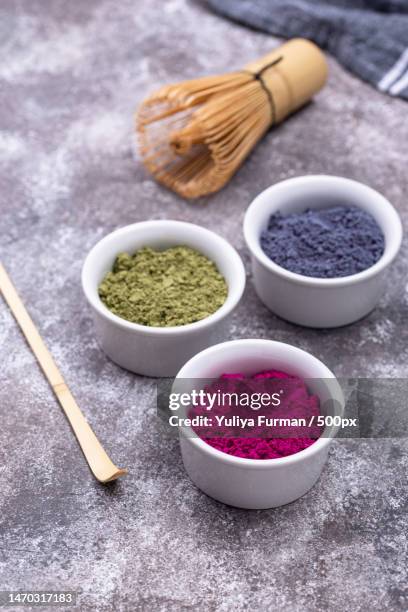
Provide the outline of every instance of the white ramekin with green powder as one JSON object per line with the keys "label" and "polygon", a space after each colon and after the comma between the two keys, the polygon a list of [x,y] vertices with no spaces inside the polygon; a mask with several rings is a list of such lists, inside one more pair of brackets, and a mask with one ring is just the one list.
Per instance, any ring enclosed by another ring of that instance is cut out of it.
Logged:
{"label": "white ramekin with green powder", "polygon": [[[198,225],[172,220],[157,220],[137,223],[119,229],[106,236],[93,247],[85,260],[82,272],[82,284],[85,295],[92,308],[97,338],[105,353],[117,364],[136,373],[149,376],[173,376],[188,359],[205,348],[226,339],[228,332],[228,318],[240,300],[245,286],[245,271],[242,261],[235,249],[224,239],[215,233]],[[160,250],[179,245],[187,246],[200,252],[213,262],[227,283],[228,295],[222,306],[212,314],[201,320],[185,325],[170,327],[152,327],[128,321],[111,312],[103,303],[98,293],[98,287],[105,276],[112,268],[117,255],[122,252],[133,253],[145,246]]]}

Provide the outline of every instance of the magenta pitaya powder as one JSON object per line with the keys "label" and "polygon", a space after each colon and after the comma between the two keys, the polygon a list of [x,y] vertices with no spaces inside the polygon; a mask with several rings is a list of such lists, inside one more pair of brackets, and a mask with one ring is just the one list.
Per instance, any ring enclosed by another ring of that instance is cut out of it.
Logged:
{"label": "magenta pitaya powder", "polygon": [[[298,377],[272,369],[258,373],[249,378],[240,373],[226,373],[206,387],[206,393],[240,393],[244,391],[252,393],[279,393],[281,398],[279,406],[262,407],[255,414],[251,408],[216,402],[208,413],[208,405],[202,404],[190,410],[189,417],[211,415],[213,421],[217,417],[225,417],[222,425],[200,426],[193,427],[196,434],[208,444],[218,450],[238,457],[254,459],[273,459],[289,456],[311,446],[321,434],[323,428],[311,423],[320,415],[320,404],[318,396],[310,394],[304,381]],[[273,436],[271,427],[265,424],[247,428],[244,436],[241,428],[237,423],[237,419],[253,417],[256,422],[261,414],[270,419],[288,418],[297,420],[305,418],[308,423],[308,427],[273,427]]]}

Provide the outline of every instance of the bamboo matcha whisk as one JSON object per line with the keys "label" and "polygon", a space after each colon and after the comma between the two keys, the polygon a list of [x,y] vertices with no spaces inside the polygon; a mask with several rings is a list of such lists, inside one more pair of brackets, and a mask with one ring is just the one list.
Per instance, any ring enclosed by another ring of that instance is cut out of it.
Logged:
{"label": "bamboo matcha whisk", "polygon": [[163,87],[154,93],[142,103],[136,118],[142,161],[157,180],[186,198],[193,198],[217,191],[224,186],[268,129],[305,104],[324,85],[327,75],[327,65],[323,54],[313,43],[302,39],[293,39],[262,58],[247,65],[243,70],[224,75],[201,78]]}

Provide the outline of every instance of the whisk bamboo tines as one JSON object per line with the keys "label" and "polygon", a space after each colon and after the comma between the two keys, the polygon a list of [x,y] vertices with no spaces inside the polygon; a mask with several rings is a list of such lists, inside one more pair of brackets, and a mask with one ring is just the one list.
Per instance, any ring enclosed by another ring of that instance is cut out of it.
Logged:
{"label": "whisk bamboo tines", "polygon": [[302,39],[293,39],[262,58],[245,66],[243,70],[224,75],[205,77],[162,87],[143,102],[137,114],[136,121],[142,161],[157,180],[186,198],[194,198],[217,191],[225,185],[267,130],[273,125],[281,122],[291,113],[301,107],[324,85],[327,75],[327,65],[323,54],[313,43]]}

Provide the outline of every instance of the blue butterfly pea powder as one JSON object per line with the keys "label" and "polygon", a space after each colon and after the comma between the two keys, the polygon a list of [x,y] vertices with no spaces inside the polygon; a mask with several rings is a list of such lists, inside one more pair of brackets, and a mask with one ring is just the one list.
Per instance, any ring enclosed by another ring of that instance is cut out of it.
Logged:
{"label": "blue butterfly pea powder", "polygon": [[339,205],[319,210],[308,210],[283,216],[279,211],[270,217],[267,228],[262,232],[260,241],[262,249],[271,260],[287,270],[309,277],[334,278],[356,274],[374,265],[384,253],[384,235],[374,218],[367,212],[354,206]]}

